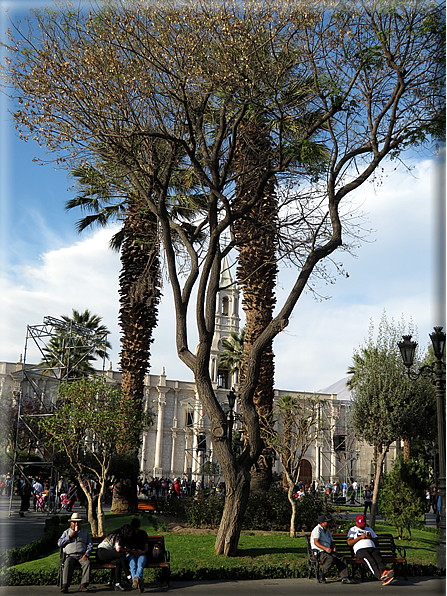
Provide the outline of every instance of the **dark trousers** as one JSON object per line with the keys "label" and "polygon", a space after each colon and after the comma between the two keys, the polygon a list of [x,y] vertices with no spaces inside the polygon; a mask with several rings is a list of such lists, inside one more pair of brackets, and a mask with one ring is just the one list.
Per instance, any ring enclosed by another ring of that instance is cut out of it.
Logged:
{"label": "dark trousers", "polygon": [[363,515],[367,516],[366,515],[368,509],[368,507],[371,514],[371,511],[372,501],[365,501],[364,504],[364,511]]}
{"label": "dark trousers", "polygon": [[379,549],[375,548],[364,548],[357,551],[356,556],[363,559],[372,573],[376,578],[380,580],[383,572],[386,568],[381,557]]}
{"label": "dark trousers", "polygon": [[82,558],[83,555],[67,555],[64,561],[63,570],[62,580],[62,584],[68,587],[70,586],[76,561],[81,565],[82,573],[81,584],[88,585],[90,581],[90,560],[83,561]]}
{"label": "dark trousers", "polygon": [[346,562],[344,558],[336,553],[329,554],[324,551],[320,553],[320,560],[322,563],[322,573],[325,577],[330,569],[335,563],[342,579],[348,577],[348,567]]}
{"label": "dark trousers", "polygon": [[126,559],[126,555],[123,551],[119,551],[119,552],[114,549],[99,548],[97,551],[97,557],[100,562],[105,563],[111,563],[115,565],[115,583],[120,583],[121,579],[121,574],[123,568],[127,577],[130,573],[129,568]]}

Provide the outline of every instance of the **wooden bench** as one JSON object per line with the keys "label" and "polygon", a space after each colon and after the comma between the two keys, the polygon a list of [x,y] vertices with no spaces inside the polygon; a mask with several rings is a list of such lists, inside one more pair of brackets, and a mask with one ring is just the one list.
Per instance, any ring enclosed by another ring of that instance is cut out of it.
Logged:
{"label": "wooden bench", "polygon": [[[379,542],[379,548],[383,561],[387,565],[392,565],[396,576],[398,575],[398,571],[402,570],[402,574],[405,580],[407,580],[407,565],[405,548],[396,546],[392,534],[377,534]],[[359,568],[362,582],[365,578],[365,573],[370,571],[363,559],[355,556],[352,547],[348,546],[347,541],[347,534],[331,534],[337,549],[338,553],[344,557],[348,566],[351,565],[351,577],[354,577],[356,569]],[[320,551],[311,549],[310,539],[310,535],[306,535],[308,562],[308,576],[310,580],[314,575],[319,583],[320,577],[319,566],[322,564],[319,558]]]}
{"label": "wooden bench", "polygon": [[[148,536],[149,542],[149,548],[145,568],[158,568],[162,570],[161,584],[166,583],[169,588],[170,582],[170,552],[165,549],[164,536],[160,535]],[[102,542],[103,538],[99,537],[92,538],[93,544],[93,548],[90,557],[90,569],[95,570],[97,569],[102,570],[111,569],[111,575],[110,581],[114,583],[114,573],[115,565],[112,563],[103,563],[97,560],[96,554],[97,554],[98,545]],[[156,561],[150,560],[150,555],[155,545],[159,546],[162,556],[162,560]],[[58,578],[58,585],[62,587],[62,569],[64,561],[64,556],[63,549],[60,549],[60,560]],[[76,562],[75,569],[81,569],[80,563]]]}
{"label": "wooden bench", "polygon": [[141,511],[151,511],[158,512],[162,510],[162,508],[158,500],[156,499],[139,499],[138,502],[138,510]]}

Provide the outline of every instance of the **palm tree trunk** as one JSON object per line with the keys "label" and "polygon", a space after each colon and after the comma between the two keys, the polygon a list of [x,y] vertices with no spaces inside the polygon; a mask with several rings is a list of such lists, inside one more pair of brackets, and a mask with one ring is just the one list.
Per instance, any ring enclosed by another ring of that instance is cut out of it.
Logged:
{"label": "palm tree trunk", "polygon": [[[273,311],[276,301],[274,290],[277,272],[276,257],[277,231],[277,202],[274,190],[276,181],[272,178],[265,187],[263,199],[259,205],[236,223],[235,230],[239,252],[237,278],[243,292],[242,306],[246,316],[244,354],[247,355],[254,342],[273,318]],[[266,169],[270,156],[270,146],[267,129],[263,125],[247,124],[241,128],[241,135],[237,148],[235,163],[236,173],[236,194],[235,205],[244,203],[256,187],[260,174]],[[272,341],[262,354],[259,378],[253,399],[256,406],[262,427],[268,427],[271,421],[274,393],[274,358]],[[265,451],[252,471],[251,487],[253,492],[262,492],[270,488],[272,472],[272,461],[269,453]],[[240,384],[244,384],[245,366],[243,361],[240,373]]]}
{"label": "palm tree trunk", "polygon": [[[122,437],[119,452],[137,459],[140,444],[144,391],[144,378],[149,365],[150,345],[153,340],[152,333],[157,323],[158,305],[160,297],[160,275],[159,252],[156,217],[148,210],[144,209],[135,201],[130,207],[124,226],[124,240],[121,251],[122,269],[120,275],[120,310],[119,321],[123,333],[120,359],[122,374],[122,400],[120,416],[123,422]],[[112,513],[136,512],[138,507],[136,489],[139,466],[132,466],[127,471],[133,473],[118,478],[113,491]]]}

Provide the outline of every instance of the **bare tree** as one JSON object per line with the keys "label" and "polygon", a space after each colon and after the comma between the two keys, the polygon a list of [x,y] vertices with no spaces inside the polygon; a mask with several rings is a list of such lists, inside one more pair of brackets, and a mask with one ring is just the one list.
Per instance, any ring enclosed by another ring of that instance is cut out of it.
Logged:
{"label": "bare tree", "polygon": [[[284,3],[196,2],[153,4],[147,1],[101,5],[79,10],[37,12],[25,31],[17,28],[11,42],[11,53],[4,70],[17,106],[14,116],[22,138],[34,138],[53,152],[61,164],[95,160],[95,147],[102,147],[103,156],[138,193],[158,219],[176,313],[176,344],[179,358],[193,371],[198,393],[213,430],[213,447],[224,474],[227,491],[224,511],[216,542],[216,553],[235,554],[249,492],[250,470],[262,451],[259,420],[253,400],[263,350],[288,323],[291,313],[311,279],[342,244],[349,228],[342,215],[349,194],[372,176],[385,158],[444,133],[443,6],[422,1],[388,8],[382,3],[348,2],[341,8],[326,7],[319,2],[307,3],[305,8]],[[235,223],[260,204],[267,184],[274,176],[284,191],[278,198],[278,230],[283,254],[287,251],[296,270],[296,280],[287,298],[252,345],[246,361],[244,382],[239,393],[241,411],[246,423],[245,449],[237,458],[224,432],[225,419],[208,372],[221,261],[236,245]],[[269,115],[271,158],[260,171],[245,201],[235,202],[234,159],[240,128],[247,123],[252,105],[261,105]],[[198,214],[193,225],[185,226],[171,218],[172,178],[181,167],[198,179],[208,203],[204,215]],[[298,158],[309,150],[309,139],[326,147],[328,158],[324,168],[316,173]],[[188,339],[188,315],[194,292],[198,348],[191,349]],[[295,143],[290,143],[290,132],[299,121]],[[296,82],[296,95],[281,92]],[[298,92],[304,83],[307,93]],[[197,246],[199,235],[205,239]]]}
{"label": "bare tree", "polygon": [[296,537],[296,530],[295,526],[297,503],[294,495],[296,483],[298,482],[301,469],[301,464],[306,452],[322,433],[330,428],[328,420],[321,414],[325,401],[317,394],[295,397],[288,395],[282,397],[273,407],[274,427],[267,430],[266,444],[275,451],[282,465],[287,480],[288,490],[288,499],[291,504],[292,510],[289,533],[291,537]]}

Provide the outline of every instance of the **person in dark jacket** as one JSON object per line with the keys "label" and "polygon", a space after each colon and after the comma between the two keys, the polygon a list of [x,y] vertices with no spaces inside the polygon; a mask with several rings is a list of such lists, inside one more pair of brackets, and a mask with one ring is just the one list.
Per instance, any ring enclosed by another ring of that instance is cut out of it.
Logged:
{"label": "person in dark jacket", "polygon": [[128,580],[130,577],[130,572],[128,563],[126,557],[127,552],[125,548],[125,544],[132,532],[131,526],[126,524],[106,536],[102,542],[98,545],[97,554],[98,560],[103,563],[113,563],[115,566],[115,586],[109,585],[112,589],[126,591],[121,582],[121,574],[123,569]]}

